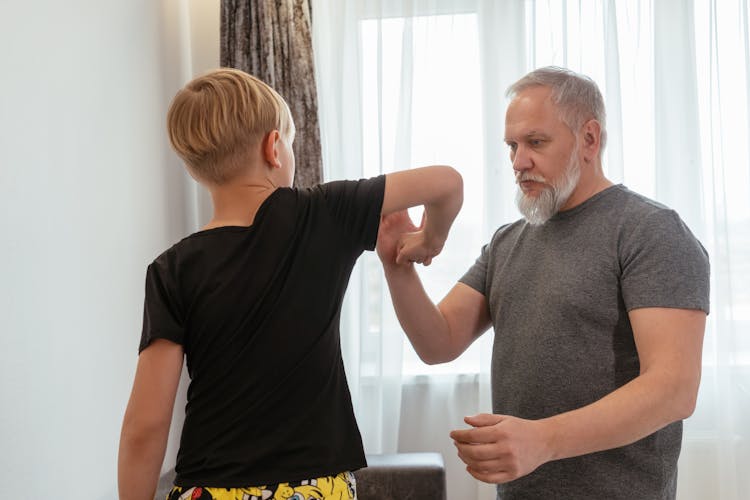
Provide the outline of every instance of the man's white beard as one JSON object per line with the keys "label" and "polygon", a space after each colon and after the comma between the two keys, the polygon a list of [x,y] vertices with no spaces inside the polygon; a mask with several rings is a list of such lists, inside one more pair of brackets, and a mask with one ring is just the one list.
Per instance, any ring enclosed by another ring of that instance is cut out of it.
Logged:
{"label": "man's white beard", "polygon": [[516,203],[519,210],[527,221],[533,225],[540,225],[546,222],[559,211],[561,207],[565,204],[577,185],[580,178],[580,164],[576,154],[577,148],[574,149],[564,174],[560,179],[548,183],[544,177],[530,174],[519,174],[516,179],[517,184],[527,179],[545,184],[537,197],[527,196],[519,186],[516,195]]}

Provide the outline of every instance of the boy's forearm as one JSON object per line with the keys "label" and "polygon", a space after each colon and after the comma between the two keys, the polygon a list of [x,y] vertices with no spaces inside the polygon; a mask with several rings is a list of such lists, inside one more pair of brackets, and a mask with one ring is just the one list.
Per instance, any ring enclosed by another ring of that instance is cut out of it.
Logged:
{"label": "boy's forearm", "polygon": [[429,245],[442,247],[446,240],[450,229],[462,205],[462,197],[453,192],[452,195],[435,203],[425,205],[425,226],[424,228],[425,238]]}
{"label": "boy's forearm", "polygon": [[427,241],[431,243],[439,244],[441,248],[447,237],[450,229],[462,206],[463,200],[463,181],[459,173],[452,169],[443,171],[444,179],[444,194],[438,198],[426,204],[425,205],[425,225],[424,230]]}
{"label": "boy's forearm", "polygon": [[118,461],[118,488],[120,500],[153,500],[166,449],[166,436],[162,439],[157,435],[152,440],[144,437],[138,438],[128,437],[124,433],[121,439]]}
{"label": "boy's forearm", "polygon": [[412,265],[405,266],[385,265],[384,270],[395,312],[400,323],[416,352],[425,363],[434,364],[449,361],[451,357],[450,346],[450,333],[448,324],[439,309],[431,300],[425,291],[416,271]]}

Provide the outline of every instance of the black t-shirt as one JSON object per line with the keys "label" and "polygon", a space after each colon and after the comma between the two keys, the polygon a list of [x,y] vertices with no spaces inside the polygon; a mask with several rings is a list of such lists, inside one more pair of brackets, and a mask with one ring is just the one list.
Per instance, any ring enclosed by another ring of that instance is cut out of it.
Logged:
{"label": "black t-shirt", "polygon": [[278,188],[263,202],[251,227],[222,227],[201,231],[187,237],[160,255],[147,269],[143,333],[139,350],[145,349],[154,338],[166,339],[183,345],[191,381],[188,390],[185,420],[177,459],[175,484],[182,486],[242,487],[313,478],[361,468],[366,464],[341,357],[339,327],[341,305],[352,268],[361,252],[375,247],[385,186],[384,175],[367,180],[330,182],[308,189]]}

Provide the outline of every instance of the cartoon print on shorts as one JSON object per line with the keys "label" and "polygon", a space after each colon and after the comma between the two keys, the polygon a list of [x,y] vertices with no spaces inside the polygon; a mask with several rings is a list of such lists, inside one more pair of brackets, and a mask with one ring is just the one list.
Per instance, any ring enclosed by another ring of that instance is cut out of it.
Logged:
{"label": "cartoon print on shorts", "polygon": [[301,482],[299,486],[295,486],[293,496],[289,497],[289,500],[321,500],[325,499],[338,500],[349,500],[354,498],[355,492],[355,480],[353,474],[345,472],[335,476],[328,476],[316,479]]}
{"label": "cartoon print on shorts", "polygon": [[203,487],[193,487],[185,489],[181,487],[175,486],[168,495],[166,500],[275,500],[273,491],[266,488],[266,486],[243,488],[225,488]]}
{"label": "cartoon print on shorts", "polygon": [[237,488],[196,487],[186,488],[175,486],[167,496],[165,500],[351,500],[355,498],[356,482],[352,473],[346,472],[333,476],[329,476],[297,482],[255,487]]}

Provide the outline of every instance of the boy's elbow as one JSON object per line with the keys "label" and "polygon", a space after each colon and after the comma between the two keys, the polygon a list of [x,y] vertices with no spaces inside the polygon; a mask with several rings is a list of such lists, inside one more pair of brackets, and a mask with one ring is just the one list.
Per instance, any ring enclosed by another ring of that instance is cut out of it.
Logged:
{"label": "boy's elbow", "polygon": [[447,165],[437,165],[430,167],[426,167],[431,170],[429,174],[440,180],[446,191],[463,191],[463,179],[461,174],[454,167]]}
{"label": "boy's elbow", "polygon": [[153,440],[157,440],[167,435],[171,424],[171,417],[161,416],[142,416],[126,415],[122,426],[121,439],[136,446],[142,445],[142,444]]}
{"label": "boy's elbow", "polygon": [[463,192],[463,180],[462,175],[454,168],[446,165],[446,181],[450,188],[452,192],[460,193],[462,198]]}
{"label": "boy's elbow", "polygon": [[440,194],[438,199],[440,203],[457,211],[459,210],[463,203],[463,179],[460,173],[452,167],[446,166],[443,169],[442,174]]}

